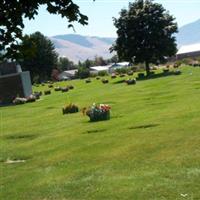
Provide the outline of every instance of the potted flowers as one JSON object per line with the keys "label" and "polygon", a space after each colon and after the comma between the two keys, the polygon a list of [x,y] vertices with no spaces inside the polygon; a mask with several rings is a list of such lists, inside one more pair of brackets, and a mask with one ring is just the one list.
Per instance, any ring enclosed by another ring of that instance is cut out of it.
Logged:
{"label": "potted flowers", "polygon": [[110,106],[105,104],[101,104],[97,105],[98,104],[93,104],[92,106],[87,109],[86,114],[90,119],[91,122],[106,120],[109,120],[110,118],[110,111],[111,107]]}

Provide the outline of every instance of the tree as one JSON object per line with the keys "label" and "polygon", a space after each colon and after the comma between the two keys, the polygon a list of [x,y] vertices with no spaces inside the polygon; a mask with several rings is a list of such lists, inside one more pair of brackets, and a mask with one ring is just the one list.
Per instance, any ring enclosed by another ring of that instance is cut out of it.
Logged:
{"label": "tree", "polygon": [[68,70],[76,68],[75,67],[74,63],[67,58],[65,57],[60,57],[58,62],[58,66],[59,70],[63,71]]}
{"label": "tree", "polygon": [[0,4],[0,51],[5,51],[5,57],[14,58],[18,58],[19,40],[23,39],[22,38],[22,30],[24,27],[23,18],[34,19],[34,16],[38,14],[38,10],[41,5],[47,5],[47,11],[52,14],[58,14],[67,19],[69,23],[68,27],[73,27],[72,22],[77,22],[85,26],[88,22],[88,18],[80,12],[78,4],[73,3],[73,0],[33,0],[35,1],[27,0],[3,0]]}
{"label": "tree", "polygon": [[95,58],[94,62],[96,66],[105,66],[107,63],[106,62],[103,58],[103,57],[94,56],[96,57]]}
{"label": "tree", "polygon": [[120,60],[128,60],[129,62],[140,63],[145,62],[146,70],[148,76],[150,74],[150,70],[149,63],[157,63],[163,61],[167,57],[174,55],[177,52],[174,33],[178,32],[177,31],[177,23],[174,22],[175,18],[166,11],[161,4],[155,3],[151,0],[137,0],[133,3],[130,3],[128,9],[122,9],[120,13],[120,17],[118,19],[114,18],[114,24],[117,29],[117,34],[118,36],[115,43],[112,48],[112,50],[116,51]]}
{"label": "tree", "polygon": [[80,79],[86,78],[90,76],[90,72],[88,68],[84,66],[80,66],[78,69],[78,71],[76,75],[77,77],[82,78]]}
{"label": "tree", "polygon": [[25,35],[25,37],[23,38],[20,50],[22,59],[20,64],[21,64],[23,70],[27,70],[30,71],[32,80],[34,80],[34,77],[38,77],[39,81],[48,80],[51,76],[52,69],[56,66],[57,62],[57,54],[55,51],[53,43],[46,37],[39,32],[37,32],[30,35]]}

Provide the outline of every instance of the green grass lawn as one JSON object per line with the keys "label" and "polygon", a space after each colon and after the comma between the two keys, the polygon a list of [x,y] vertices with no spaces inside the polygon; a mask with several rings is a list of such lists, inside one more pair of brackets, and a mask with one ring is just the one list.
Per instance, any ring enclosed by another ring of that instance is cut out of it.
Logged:
{"label": "green grass lawn", "polygon": [[[0,107],[0,199],[5,200],[114,200],[165,200],[185,199],[200,200],[200,68],[181,67],[182,74],[147,80],[138,81],[136,85],[127,85],[123,83],[115,83],[124,78],[110,79],[109,84],[102,84],[100,80],[92,79],[92,82],[87,84],[82,80],[58,83],[54,85],[64,85],[71,84],[76,88],[66,93],[52,91],[52,95],[44,96],[38,102],[15,106]],[[62,115],[61,107],[71,102],[76,104],[81,108],[95,103],[107,103],[112,107],[111,114],[111,120],[99,122],[90,123],[88,116],[83,116],[81,112],[74,114]],[[21,163],[6,164],[7,159],[14,160],[26,160]],[[48,87],[43,86],[34,88],[35,91],[44,91]]]}

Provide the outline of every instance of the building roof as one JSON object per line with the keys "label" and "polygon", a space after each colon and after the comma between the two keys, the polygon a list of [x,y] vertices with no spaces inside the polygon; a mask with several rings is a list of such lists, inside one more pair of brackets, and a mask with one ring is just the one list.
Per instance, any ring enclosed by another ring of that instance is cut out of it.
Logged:
{"label": "building roof", "polygon": [[129,62],[117,62],[119,63],[115,63],[111,66],[125,66],[123,67],[128,66],[129,66]]}
{"label": "building roof", "polygon": [[79,70],[76,69],[74,70],[70,70],[64,71],[59,74],[59,78],[61,79],[64,78],[68,79],[66,78],[71,78],[75,76],[75,73]]}
{"label": "building roof", "polygon": [[200,51],[200,43],[196,44],[190,45],[186,45],[181,47],[180,48],[177,53],[178,54],[176,55],[189,53],[196,52]]}
{"label": "building roof", "polygon": [[71,70],[63,71],[64,74],[68,74],[73,75],[78,71],[76,68],[75,70]]}
{"label": "building roof", "polygon": [[98,71],[106,71],[107,70],[112,66],[108,65],[106,66],[98,66],[90,67],[91,70]]}

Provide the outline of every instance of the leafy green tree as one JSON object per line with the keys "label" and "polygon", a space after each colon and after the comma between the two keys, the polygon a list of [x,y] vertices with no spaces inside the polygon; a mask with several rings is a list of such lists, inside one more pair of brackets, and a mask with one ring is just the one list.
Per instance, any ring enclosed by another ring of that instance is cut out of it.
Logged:
{"label": "leafy green tree", "polygon": [[146,70],[148,76],[150,73],[149,63],[155,63],[161,62],[167,57],[172,56],[177,52],[174,33],[178,32],[177,31],[177,23],[173,21],[176,19],[167,12],[161,4],[155,3],[151,0],[137,0],[133,3],[130,3],[128,9],[122,9],[119,18],[114,18],[114,24],[117,29],[117,34],[118,36],[115,43],[112,48],[112,50],[116,51],[120,60],[126,60],[130,62],[139,63],[145,62]]}
{"label": "leafy green tree", "polygon": [[90,72],[88,68],[84,66],[80,66],[78,69],[78,70],[77,74],[76,74],[78,78],[82,78],[80,79],[86,78],[90,76]]}
{"label": "leafy green tree", "polygon": [[57,61],[57,54],[55,51],[53,43],[46,37],[39,32],[36,32],[30,35],[26,35],[23,39],[20,50],[22,59],[20,64],[21,64],[23,70],[27,70],[30,71],[32,80],[34,80],[34,77],[38,77],[39,81],[48,80],[51,76],[52,69],[56,67]]}
{"label": "leafy green tree", "polygon": [[58,69],[62,71],[74,69],[75,67],[74,63],[67,58],[65,57],[60,57],[58,61]]}
{"label": "leafy green tree", "polygon": [[48,12],[52,14],[58,14],[63,18],[67,19],[69,23],[68,27],[73,27],[72,22],[77,22],[85,26],[88,22],[88,18],[80,12],[79,6],[72,1],[74,0],[32,0],[34,1],[28,0],[3,0],[0,4],[0,42],[1,40],[0,47],[0,51],[3,50],[6,52],[5,56],[11,58],[18,58],[18,53],[19,43],[18,41],[22,39],[22,31],[24,27],[23,18],[33,19],[38,14],[38,10],[41,5],[46,5]]}
{"label": "leafy green tree", "polygon": [[107,64],[105,60],[102,58],[104,57],[100,57],[96,56],[94,62],[95,65],[98,66],[105,66]]}

